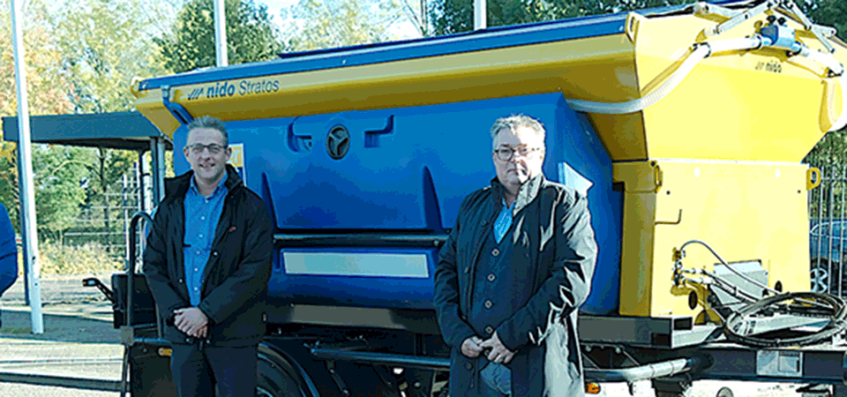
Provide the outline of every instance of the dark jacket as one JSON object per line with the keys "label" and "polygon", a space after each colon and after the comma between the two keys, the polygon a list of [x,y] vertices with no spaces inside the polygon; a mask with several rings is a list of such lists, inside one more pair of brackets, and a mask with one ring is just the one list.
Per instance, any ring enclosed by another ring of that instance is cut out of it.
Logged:
{"label": "dark jacket", "polygon": [[[523,185],[519,193],[513,213],[513,264],[502,277],[511,277],[512,290],[502,292],[510,297],[512,306],[500,305],[498,310],[508,310],[512,316],[495,328],[503,344],[510,350],[518,352],[509,365],[512,372],[512,396],[540,397],[553,389],[560,391],[551,395],[583,395],[582,365],[577,337],[577,309],[587,298],[594,269],[597,248],[585,198],[566,186],[548,181],[541,175]],[[486,358],[469,359],[459,351],[463,340],[476,335],[486,340],[490,335],[477,335],[465,319],[470,310],[475,270],[483,243],[501,209],[504,188],[495,178],[490,186],[470,194],[462,203],[456,223],[441,251],[435,275],[435,304],[440,328],[446,343],[451,346],[450,394],[458,396],[475,395],[479,389],[479,371]],[[554,328],[561,330],[554,338],[546,338]],[[558,356],[564,359],[546,362],[545,357]],[[559,371],[549,372],[550,365],[558,366]],[[556,382],[544,382],[552,375]]]}
{"label": "dark jacket", "polygon": [[[228,190],[220,220],[217,226],[210,256],[205,271],[199,307],[210,319],[207,343],[212,346],[237,347],[258,344],[266,332],[265,319],[265,303],[271,270],[273,243],[272,222],[264,203],[256,194],[245,187],[236,171],[227,164],[227,180],[225,184]],[[185,280],[183,249],[185,223],[184,199],[193,175],[192,171],[166,181],[166,197],[157,209],[144,254],[143,270],[156,303],[159,316],[164,324],[174,310],[191,306]],[[164,337],[172,343],[183,344],[194,343],[194,339],[184,334],[171,325],[164,325]]]}

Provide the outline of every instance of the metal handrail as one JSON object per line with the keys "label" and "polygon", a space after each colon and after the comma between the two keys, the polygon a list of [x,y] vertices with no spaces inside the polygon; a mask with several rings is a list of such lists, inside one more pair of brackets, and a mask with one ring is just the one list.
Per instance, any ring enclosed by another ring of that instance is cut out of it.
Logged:
{"label": "metal handrail", "polygon": [[134,214],[131,220],[129,228],[130,232],[129,239],[129,252],[126,272],[127,276],[127,302],[126,325],[132,326],[133,309],[133,299],[135,283],[134,280],[136,264],[136,257],[137,233],[136,229],[140,220],[144,219],[150,224],[154,223],[151,216],[145,212],[139,211]]}
{"label": "metal handrail", "polygon": [[[127,330],[132,330],[133,326],[133,299],[135,287],[135,281],[137,234],[137,227],[140,220],[144,219],[151,225],[153,221],[151,216],[145,212],[140,211],[135,213],[132,217],[129,228],[129,241],[127,267],[126,271],[127,279],[127,291],[125,324],[122,328],[122,334]],[[124,343],[124,354],[122,362],[122,366],[120,386],[120,397],[126,396],[128,380],[127,376],[129,361],[129,356],[132,343]],[[157,317],[157,332],[161,338],[161,326],[158,314]]]}

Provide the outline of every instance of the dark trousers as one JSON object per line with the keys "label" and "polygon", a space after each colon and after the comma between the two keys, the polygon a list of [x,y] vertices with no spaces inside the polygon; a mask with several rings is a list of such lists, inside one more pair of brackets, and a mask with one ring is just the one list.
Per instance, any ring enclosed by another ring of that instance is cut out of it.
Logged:
{"label": "dark trousers", "polygon": [[254,396],[256,385],[257,363],[257,346],[234,348],[200,346],[199,344],[187,345],[178,345],[174,344],[172,349],[171,366],[174,384],[180,397],[235,397]]}

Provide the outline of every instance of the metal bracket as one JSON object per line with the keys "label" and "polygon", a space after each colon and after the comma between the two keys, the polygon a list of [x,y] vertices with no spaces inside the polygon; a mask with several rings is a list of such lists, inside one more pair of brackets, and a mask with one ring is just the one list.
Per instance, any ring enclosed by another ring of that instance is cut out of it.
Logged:
{"label": "metal bracket", "polygon": [[711,29],[707,29],[703,32],[706,37],[711,37],[719,35],[733,28],[755,16],[773,8],[777,7],[777,2],[773,0],[769,0],[757,6],[743,12],[737,14],[728,20],[718,25]]}
{"label": "metal bracket", "polygon": [[344,396],[349,396],[352,394],[346,384],[337,372],[335,368],[335,360],[329,360],[325,362],[328,371],[331,377],[336,384],[339,389]]}
{"label": "metal bracket", "polygon": [[814,35],[830,53],[834,52],[835,48],[826,37],[827,35],[830,37],[835,34],[835,30],[830,28],[826,28],[815,24],[806,16],[792,0],[784,0],[780,10],[798,19],[800,23],[804,26],[806,30],[811,31]]}
{"label": "metal bracket", "polygon": [[728,18],[732,18],[738,15],[741,12],[717,5],[707,3],[703,2],[699,2],[694,5],[694,13],[700,15],[717,15],[722,16]]}
{"label": "metal bracket", "polygon": [[187,124],[194,120],[194,118],[181,104],[174,102],[170,102],[171,87],[168,85],[163,85],[161,89],[163,105],[171,114],[176,120],[182,124]]}
{"label": "metal bracket", "polygon": [[114,303],[115,299],[113,291],[104,285],[99,279],[93,277],[91,278],[87,278],[83,280],[83,287],[95,287],[103,293],[110,302]]}
{"label": "metal bracket", "polygon": [[656,226],[657,225],[678,225],[681,223],[683,210],[679,208],[678,216],[676,220],[672,221],[658,221],[660,220],[655,221]]}

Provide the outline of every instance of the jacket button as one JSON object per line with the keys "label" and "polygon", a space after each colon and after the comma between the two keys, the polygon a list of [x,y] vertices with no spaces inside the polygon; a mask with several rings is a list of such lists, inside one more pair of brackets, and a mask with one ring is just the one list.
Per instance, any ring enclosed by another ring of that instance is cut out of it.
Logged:
{"label": "jacket button", "polygon": [[493,282],[496,278],[496,276],[492,273],[487,276],[487,280]]}
{"label": "jacket button", "polygon": [[215,257],[219,256],[218,255],[218,252],[216,251],[212,251],[212,255]]}
{"label": "jacket button", "polygon": [[492,250],[491,254],[495,257],[499,256],[500,252],[499,249],[496,248]]}
{"label": "jacket button", "polygon": [[485,328],[485,332],[489,334],[493,334],[494,333],[494,329],[490,326],[488,326]]}
{"label": "jacket button", "polygon": [[465,364],[465,368],[468,370],[474,369],[473,368],[473,364],[470,362],[469,362]]}
{"label": "jacket button", "polygon": [[467,266],[464,270],[465,275],[466,274],[470,274],[469,273],[470,268],[468,267]]}
{"label": "jacket button", "polygon": [[187,343],[191,343],[191,338],[186,338],[185,341]]}
{"label": "jacket button", "polygon": [[178,280],[180,284],[184,283],[184,279],[181,278]]}
{"label": "jacket button", "polygon": [[484,304],[485,307],[487,308],[491,308],[493,306],[493,302],[489,300],[486,300]]}

